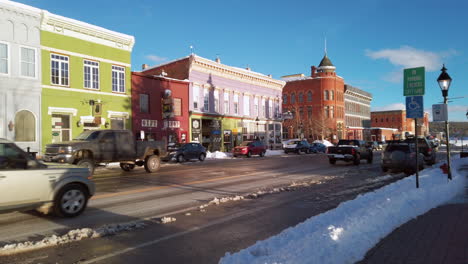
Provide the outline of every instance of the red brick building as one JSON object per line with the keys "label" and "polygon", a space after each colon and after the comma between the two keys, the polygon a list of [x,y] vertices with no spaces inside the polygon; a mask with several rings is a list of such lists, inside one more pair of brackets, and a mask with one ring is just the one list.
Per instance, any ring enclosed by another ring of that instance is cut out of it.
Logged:
{"label": "red brick building", "polygon": [[[393,133],[392,137],[399,138],[404,137],[405,133],[415,134],[414,119],[406,118],[406,110],[391,110],[389,111],[377,111],[371,112],[371,126],[374,128],[390,128],[397,129],[397,131]],[[424,118],[418,120],[418,135],[429,135],[429,115],[426,111],[424,114]],[[387,137],[387,139],[393,139]]]}
{"label": "red brick building", "polygon": [[336,68],[325,54],[318,67],[311,66],[311,76],[297,75],[284,76],[282,79],[287,82],[283,90],[283,113],[290,111],[293,117],[292,119],[288,119],[283,122],[283,138],[306,138],[310,140],[319,139],[328,139],[332,142],[344,137],[344,111],[345,107],[344,98],[345,87],[343,78],[336,75]]}
{"label": "red brick building", "polygon": [[[132,98],[131,96],[133,131],[137,138],[147,140],[159,140],[166,139],[170,142],[188,142],[189,124],[188,100],[190,82],[186,81],[168,78],[161,76],[151,76],[136,72],[132,72]],[[170,91],[170,95],[167,91]]]}

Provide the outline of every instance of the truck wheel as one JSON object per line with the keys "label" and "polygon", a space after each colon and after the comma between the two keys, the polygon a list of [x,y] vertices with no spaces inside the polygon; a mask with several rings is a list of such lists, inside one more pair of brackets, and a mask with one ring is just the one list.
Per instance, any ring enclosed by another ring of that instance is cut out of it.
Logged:
{"label": "truck wheel", "polygon": [[149,155],[145,160],[144,168],[148,173],[152,173],[158,171],[160,167],[160,161],[159,156],[155,155]]}
{"label": "truck wheel", "polygon": [[185,161],[185,159],[183,155],[181,154],[176,157],[177,162],[181,163]]}
{"label": "truck wheel", "polygon": [[333,165],[334,164],[336,163],[336,160],[331,158],[329,159],[329,163]]}
{"label": "truck wheel", "polygon": [[135,165],[134,164],[124,163],[120,163],[120,166],[122,170],[128,172],[134,169],[135,167]]}
{"label": "truck wheel", "polygon": [[359,165],[360,163],[360,156],[361,155],[357,154],[354,159],[353,162],[354,165]]}
{"label": "truck wheel", "polygon": [[83,159],[79,161],[78,160],[77,166],[84,167],[89,169],[91,175],[95,174],[94,173],[95,168],[95,164],[93,160],[89,159]]}
{"label": "truck wheel", "polygon": [[87,190],[83,186],[79,184],[69,184],[61,188],[55,197],[53,205],[54,212],[57,216],[64,217],[74,217],[79,215],[85,210],[89,197]]}

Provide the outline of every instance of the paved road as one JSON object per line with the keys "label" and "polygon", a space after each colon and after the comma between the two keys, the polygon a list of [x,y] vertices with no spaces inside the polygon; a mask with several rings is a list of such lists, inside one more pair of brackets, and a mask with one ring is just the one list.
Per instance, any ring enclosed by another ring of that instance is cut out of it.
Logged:
{"label": "paved road", "polygon": [[[149,225],[144,229],[120,234],[110,238],[93,239],[49,249],[41,250],[6,258],[16,263],[75,263],[81,260],[109,263],[127,263],[131,260],[140,263],[153,263],[155,257],[165,263],[185,263],[189,261],[195,263],[215,263],[227,251],[235,252],[250,245],[259,239],[264,239],[308,218],[337,206],[340,202],[354,198],[357,194],[368,191],[403,177],[401,173],[390,177],[382,177],[378,162],[357,166],[341,163],[331,167],[324,155],[285,155],[276,157],[209,161],[180,164],[166,164],[157,175],[144,173],[140,168],[127,175],[118,169],[107,169],[99,171],[95,177],[98,193],[83,216],[73,219],[64,219],[17,213],[0,216],[0,236],[4,244],[20,240],[39,238],[45,235],[60,234],[70,229],[81,227],[97,227],[110,223],[126,222],[146,218]],[[216,197],[220,197],[251,193],[263,189],[289,185],[293,182],[310,182],[311,186],[296,191],[264,196],[259,199],[228,203],[221,206],[213,206],[201,211],[196,207]],[[176,216],[177,221],[166,225],[154,224],[156,218],[164,215]],[[97,259],[108,254],[109,258]],[[381,160],[377,152],[376,161]],[[185,214],[190,207],[190,215]]]}

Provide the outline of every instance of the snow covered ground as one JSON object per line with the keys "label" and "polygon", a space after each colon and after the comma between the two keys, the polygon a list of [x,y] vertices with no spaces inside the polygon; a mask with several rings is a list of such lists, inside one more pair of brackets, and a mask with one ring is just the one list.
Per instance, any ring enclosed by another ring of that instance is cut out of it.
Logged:
{"label": "snow covered ground", "polygon": [[263,241],[258,242],[252,246],[234,254],[228,253],[219,261],[223,264],[246,263],[341,263],[354,263],[360,260],[365,256],[366,252],[395,229],[413,218],[423,214],[435,207],[448,202],[458,196],[462,196],[466,185],[466,176],[456,170],[468,165],[468,159],[453,158],[452,182],[447,180],[447,175],[442,174],[439,164],[420,172],[420,189],[415,189],[415,176],[408,177],[369,193],[359,195],[356,199],[342,203],[336,208],[311,218],[296,226],[286,229],[281,233]]}

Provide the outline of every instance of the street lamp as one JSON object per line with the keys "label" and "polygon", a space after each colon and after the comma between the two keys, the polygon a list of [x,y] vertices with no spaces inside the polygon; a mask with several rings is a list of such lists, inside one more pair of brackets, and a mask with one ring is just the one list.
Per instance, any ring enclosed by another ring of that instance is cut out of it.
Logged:
{"label": "street lamp", "polygon": [[[447,107],[447,102],[448,91],[451,84],[452,79],[446,71],[445,65],[443,65],[442,72],[439,76],[437,80],[438,83],[442,92],[442,96],[444,97],[444,103]],[[451,170],[450,154],[449,133],[449,127],[448,120],[445,120],[445,131],[446,137],[447,155],[448,175],[448,179],[451,180],[452,179]]]}
{"label": "street lamp", "polygon": [[259,136],[259,130],[258,125],[259,127],[259,120],[260,122],[258,115],[255,120],[256,124],[257,132],[257,139],[258,141],[260,137]]}

